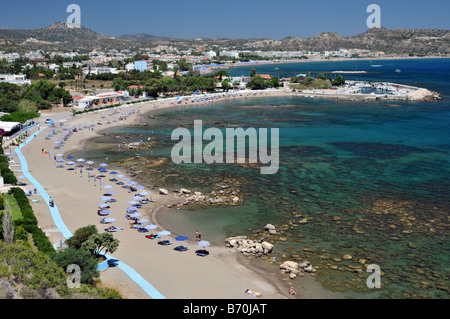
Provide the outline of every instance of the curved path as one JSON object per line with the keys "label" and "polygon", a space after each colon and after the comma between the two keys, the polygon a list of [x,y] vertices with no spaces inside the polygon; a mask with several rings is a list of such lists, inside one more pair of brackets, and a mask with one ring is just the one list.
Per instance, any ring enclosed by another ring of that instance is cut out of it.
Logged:
{"label": "curved path", "polygon": [[[117,267],[123,271],[147,293],[152,299],[167,299],[157,290],[131,267],[110,255],[106,255],[107,259],[114,259]],[[22,154],[21,149],[35,138],[43,130],[39,130],[33,134],[24,142],[15,148],[15,152],[18,156],[20,160],[21,168],[23,174],[35,187],[48,205],[50,197],[43,187],[28,171],[28,165],[25,156]],[[67,239],[73,236],[72,234],[64,223],[55,204],[54,207],[49,207],[53,221],[64,237]]]}

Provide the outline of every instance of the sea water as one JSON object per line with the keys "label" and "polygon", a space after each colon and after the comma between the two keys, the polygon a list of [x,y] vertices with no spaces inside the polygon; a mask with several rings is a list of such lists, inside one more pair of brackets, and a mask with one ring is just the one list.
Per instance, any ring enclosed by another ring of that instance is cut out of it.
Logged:
{"label": "sea water", "polygon": [[[225,206],[191,210],[184,208],[180,211],[168,208],[160,218],[175,233],[193,237],[195,230],[201,230],[204,239],[220,244],[227,236],[252,235],[270,222],[277,227],[278,235],[272,238],[276,248],[270,258],[278,264],[284,260],[309,261],[318,268],[316,279],[327,289],[347,293],[357,292],[359,297],[421,298],[448,298],[450,243],[448,237],[450,202],[450,59],[445,59],[377,60],[380,67],[372,68],[373,61],[362,61],[285,64],[255,67],[258,73],[268,73],[282,77],[305,72],[324,73],[340,70],[368,71],[363,74],[344,74],[350,80],[385,81],[421,86],[442,94],[444,100],[433,102],[337,102],[333,100],[261,96],[248,99],[239,96],[231,100],[203,105],[182,104],[172,109],[154,111],[155,119],[142,118],[146,126],[107,129],[127,141],[152,140],[152,148],[138,151],[140,157],[169,159],[145,176],[146,182],[172,188],[182,187],[209,193],[224,177],[240,181],[244,202],[237,206]],[[280,169],[276,175],[261,175],[258,167],[234,164],[175,164],[170,161],[170,150],[176,142],[169,139],[174,128],[182,126],[192,129],[191,122],[202,119],[204,127],[280,128]],[[107,136],[91,140],[81,156],[91,159],[108,157],[117,160],[137,155],[118,148],[120,141]],[[375,292],[366,286],[368,264],[378,264],[382,272],[382,288]],[[228,69],[232,75],[248,74],[252,67]]]}

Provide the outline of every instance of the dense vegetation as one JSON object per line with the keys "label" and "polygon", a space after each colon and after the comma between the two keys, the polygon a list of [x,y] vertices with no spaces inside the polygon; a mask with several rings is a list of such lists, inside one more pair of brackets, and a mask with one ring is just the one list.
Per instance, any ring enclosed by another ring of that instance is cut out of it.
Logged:
{"label": "dense vegetation", "polygon": [[[69,248],[60,252],[56,252],[50,240],[38,225],[38,221],[28,198],[23,190],[18,187],[12,187],[7,194],[0,195],[0,299],[28,298],[35,299],[83,298],[110,299],[122,298],[117,291],[98,287],[99,272],[97,266],[100,251],[113,252],[118,248],[119,242],[110,233],[99,234],[94,226],[90,226],[77,230],[72,238],[67,241]],[[73,263],[81,268],[80,288],[69,288],[68,281],[70,276],[65,272]],[[17,180],[8,167],[7,156],[0,155],[0,169],[5,181],[14,184]],[[0,153],[2,154],[4,149],[0,148]]]}
{"label": "dense vegetation", "polygon": [[[67,241],[69,248],[60,252],[56,252],[46,235],[37,225],[37,221],[27,197],[21,188],[12,188],[10,192],[20,209],[20,214],[13,219],[11,224],[14,229],[14,242],[8,244],[0,241],[0,298],[31,298],[35,299],[46,298],[112,298],[116,299],[121,297],[116,291],[109,289],[96,287],[100,273],[97,269],[98,248],[105,249],[110,252],[114,252],[120,242],[108,233],[98,234],[95,226],[90,226],[77,230],[72,238]],[[77,265],[81,268],[80,288],[69,288],[67,284],[68,276],[65,272],[69,265]],[[0,215],[0,226],[2,230],[0,239],[5,239],[2,234],[6,231],[4,227],[5,210]],[[6,208],[3,195],[0,201],[1,209]],[[32,237],[32,242],[28,237],[29,232]]]}
{"label": "dense vegetation", "polygon": [[8,245],[0,241],[0,299],[122,299],[117,291],[105,288],[100,288],[81,283],[80,288],[69,288],[67,284],[68,276],[62,268],[46,254],[39,252],[35,252],[30,248],[24,245],[16,243]]}
{"label": "dense vegetation", "polygon": [[31,85],[26,85],[20,86],[10,83],[0,83],[0,111],[8,113],[18,112],[35,113],[40,109],[47,109],[51,108],[53,104],[60,104],[61,100],[65,106],[73,100],[69,92],[53,83],[50,82],[44,79],[42,79]]}

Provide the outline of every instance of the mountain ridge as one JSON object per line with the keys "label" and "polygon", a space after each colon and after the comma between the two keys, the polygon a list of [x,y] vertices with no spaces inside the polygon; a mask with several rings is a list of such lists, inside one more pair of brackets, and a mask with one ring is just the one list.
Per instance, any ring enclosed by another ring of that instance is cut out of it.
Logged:
{"label": "mountain ridge", "polygon": [[276,50],[336,51],[342,49],[364,49],[374,51],[382,51],[387,53],[398,54],[412,53],[419,54],[450,54],[450,30],[436,29],[398,29],[374,28],[353,36],[343,36],[338,33],[330,31],[324,32],[308,38],[288,36],[280,40],[275,40],[267,38],[261,39],[207,38],[185,39],[166,37],[161,37],[146,33],[126,34],[116,37],[111,37],[94,31],[84,26],[77,28],[69,28],[65,22],[57,22],[49,26],[38,29],[0,29],[0,38],[4,39],[15,44],[32,49],[64,49],[68,50],[75,49],[88,50],[102,48],[135,48],[150,47],[162,43],[170,43],[177,47],[186,48],[201,45],[213,45],[227,47],[233,47],[237,49]]}

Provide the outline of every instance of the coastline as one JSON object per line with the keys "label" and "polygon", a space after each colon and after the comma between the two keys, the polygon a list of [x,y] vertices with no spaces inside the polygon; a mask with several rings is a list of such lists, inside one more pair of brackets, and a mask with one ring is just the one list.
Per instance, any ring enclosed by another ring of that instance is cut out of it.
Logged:
{"label": "coastline", "polygon": [[[168,298],[196,298],[204,299],[213,298],[240,299],[248,297],[244,292],[247,288],[262,292],[266,299],[292,298],[288,293],[289,286],[280,276],[265,276],[263,271],[256,271],[234,251],[224,247],[210,246],[211,255],[206,258],[196,257],[193,251],[199,247],[190,243],[185,244],[192,251],[184,253],[176,253],[169,247],[162,247],[138,234],[136,230],[127,229],[123,209],[113,210],[119,227],[124,227],[123,231],[113,234],[122,242],[114,256],[130,265]],[[86,177],[49,166],[56,166],[52,158],[46,158],[40,153],[41,148],[50,149],[54,140],[43,140],[43,134],[53,129],[45,129],[38,138],[23,148],[23,153],[29,163],[31,175],[41,182],[60,208],[61,216],[68,228],[73,232],[80,227],[92,224],[98,226],[99,217],[95,213],[102,191],[98,188],[93,192],[86,193],[86,188],[92,181],[88,182]],[[112,268],[102,273],[101,278],[105,286],[116,288],[128,298],[149,298],[136,285],[117,269]],[[47,206],[41,202],[31,202],[37,214],[39,225],[49,236],[52,243],[58,243],[62,236],[56,230]],[[85,130],[72,135],[61,151],[66,156],[83,148],[88,140],[100,135],[101,131],[89,132]],[[142,212],[143,216],[150,216],[166,203],[173,200],[170,196],[160,195],[152,189],[148,189],[158,204],[149,210],[147,206]],[[69,119],[66,125],[71,126],[98,116],[94,113]],[[131,195],[119,190],[115,196],[124,208]],[[124,124],[131,125],[137,121],[139,117],[137,112],[124,123],[112,124],[102,129]],[[166,260],[170,263],[153,268],[150,274],[146,266],[153,265],[152,260]],[[176,277],[189,278],[184,283],[171,279],[176,271]],[[193,276],[192,272],[203,267],[208,267],[207,271]],[[152,103],[138,106],[142,111]],[[138,252],[142,250],[146,251],[145,257]],[[180,271],[178,266],[183,264],[185,269]],[[218,295],[207,293],[213,289]]]}
{"label": "coastline", "polygon": [[[93,121],[101,120],[102,114],[111,113],[117,110],[129,110],[134,109],[134,113],[124,120],[101,126],[96,126],[94,131],[86,130],[75,133],[61,151],[65,157],[71,154],[84,149],[88,141],[99,136],[107,130],[113,127],[125,125],[130,126],[138,124],[140,120],[158,110],[180,106],[204,104],[227,100],[266,96],[278,96],[307,97],[313,93],[319,97],[343,99],[347,98],[353,100],[355,96],[347,96],[328,90],[330,94],[325,94],[321,97],[319,92],[294,92],[281,89],[276,90],[252,91],[248,90],[238,91],[236,95],[229,95],[225,93],[213,94],[207,94],[211,99],[207,101],[198,100],[193,96],[182,97],[183,103],[179,105],[176,98],[171,98],[93,112],[71,117],[67,121],[65,128]],[[250,281],[253,286],[265,288],[263,294],[269,298],[294,298],[287,293],[291,283],[272,267],[262,267],[256,262],[243,257],[237,252],[221,246],[210,246],[217,256],[206,259],[196,257],[190,259],[194,269],[200,267],[205,260],[211,260],[217,270],[210,273],[211,280],[220,273],[228,270],[229,278],[224,286],[232,290],[230,295],[227,291],[223,291],[224,298],[238,299],[245,298],[243,290],[253,287],[236,290],[231,289],[230,283],[238,284]],[[55,166],[52,159],[42,161],[41,147],[51,149],[53,140],[46,141],[40,136],[41,143],[34,142],[24,147],[24,154],[29,161],[32,174],[49,189],[52,196],[59,204],[67,194],[73,192],[70,197],[71,202],[80,203],[80,199],[86,195],[86,180],[78,177],[74,181],[85,181],[70,190],[66,189],[64,183],[42,172],[56,170],[48,164]],[[149,298],[133,282],[117,269],[112,268],[101,274],[105,286],[118,288],[127,298]],[[66,224],[72,232],[81,227],[91,224],[98,224],[99,217],[95,216],[96,206],[99,200],[89,195],[89,203],[84,203],[85,210],[90,212],[82,215],[85,219],[83,223],[73,217],[77,209],[68,203],[62,207],[62,217]],[[57,243],[61,238],[54,225],[48,212],[48,208],[40,204],[32,203],[37,214],[40,226],[46,231],[53,243]],[[156,189],[150,185],[146,185],[152,196],[157,200],[158,204],[150,210],[145,206],[145,214],[158,225],[158,213],[162,207],[181,200],[172,194],[168,195],[160,195]],[[152,283],[156,282],[156,287],[164,286],[163,276],[147,275],[148,270],[142,265],[142,260],[133,260],[133,254],[131,250],[124,253],[118,253],[119,259],[124,260],[127,264],[134,265],[137,271]],[[198,290],[193,292],[186,283],[184,293],[173,293],[164,289],[163,293],[169,298],[215,298]],[[125,243],[125,251],[133,246],[133,240],[143,241],[136,236],[137,230],[125,229],[117,234]],[[158,253],[162,253],[164,257],[175,254],[170,247],[157,247]],[[131,195],[126,193],[119,196],[124,203],[129,200]],[[118,221],[127,228],[126,221],[123,221],[123,213],[118,213]],[[158,272],[163,274],[168,272],[167,267],[161,267]],[[204,290],[212,289],[218,289],[218,286],[210,287],[205,283]],[[362,94],[356,94],[356,100],[364,100]],[[132,236],[121,236],[126,232],[133,232]],[[241,274],[236,278],[232,278],[236,270]],[[298,298],[305,298],[304,294],[299,290]],[[194,245],[189,245],[191,250],[198,248]],[[97,197],[101,197],[101,192],[96,191]],[[128,176],[126,172],[121,168],[121,173]],[[43,133],[52,131],[48,127]],[[230,264],[234,264],[233,272],[230,268]],[[169,231],[171,225],[159,225],[166,226]],[[151,258],[159,258],[154,253]],[[37,171],[41,172],[36,177],[35,175]],[[321,296],[320,288],[317,296]],[[370,95],[369,100],[375,100]],[[63,179],[64,174],[58,174]],[[71,174],[71,180],[76,176]],[[151,246],[157,246],[154,241]],[[324,295],[329,293],[323,290]],[[173,258],[168,259],[175,262]]]}

